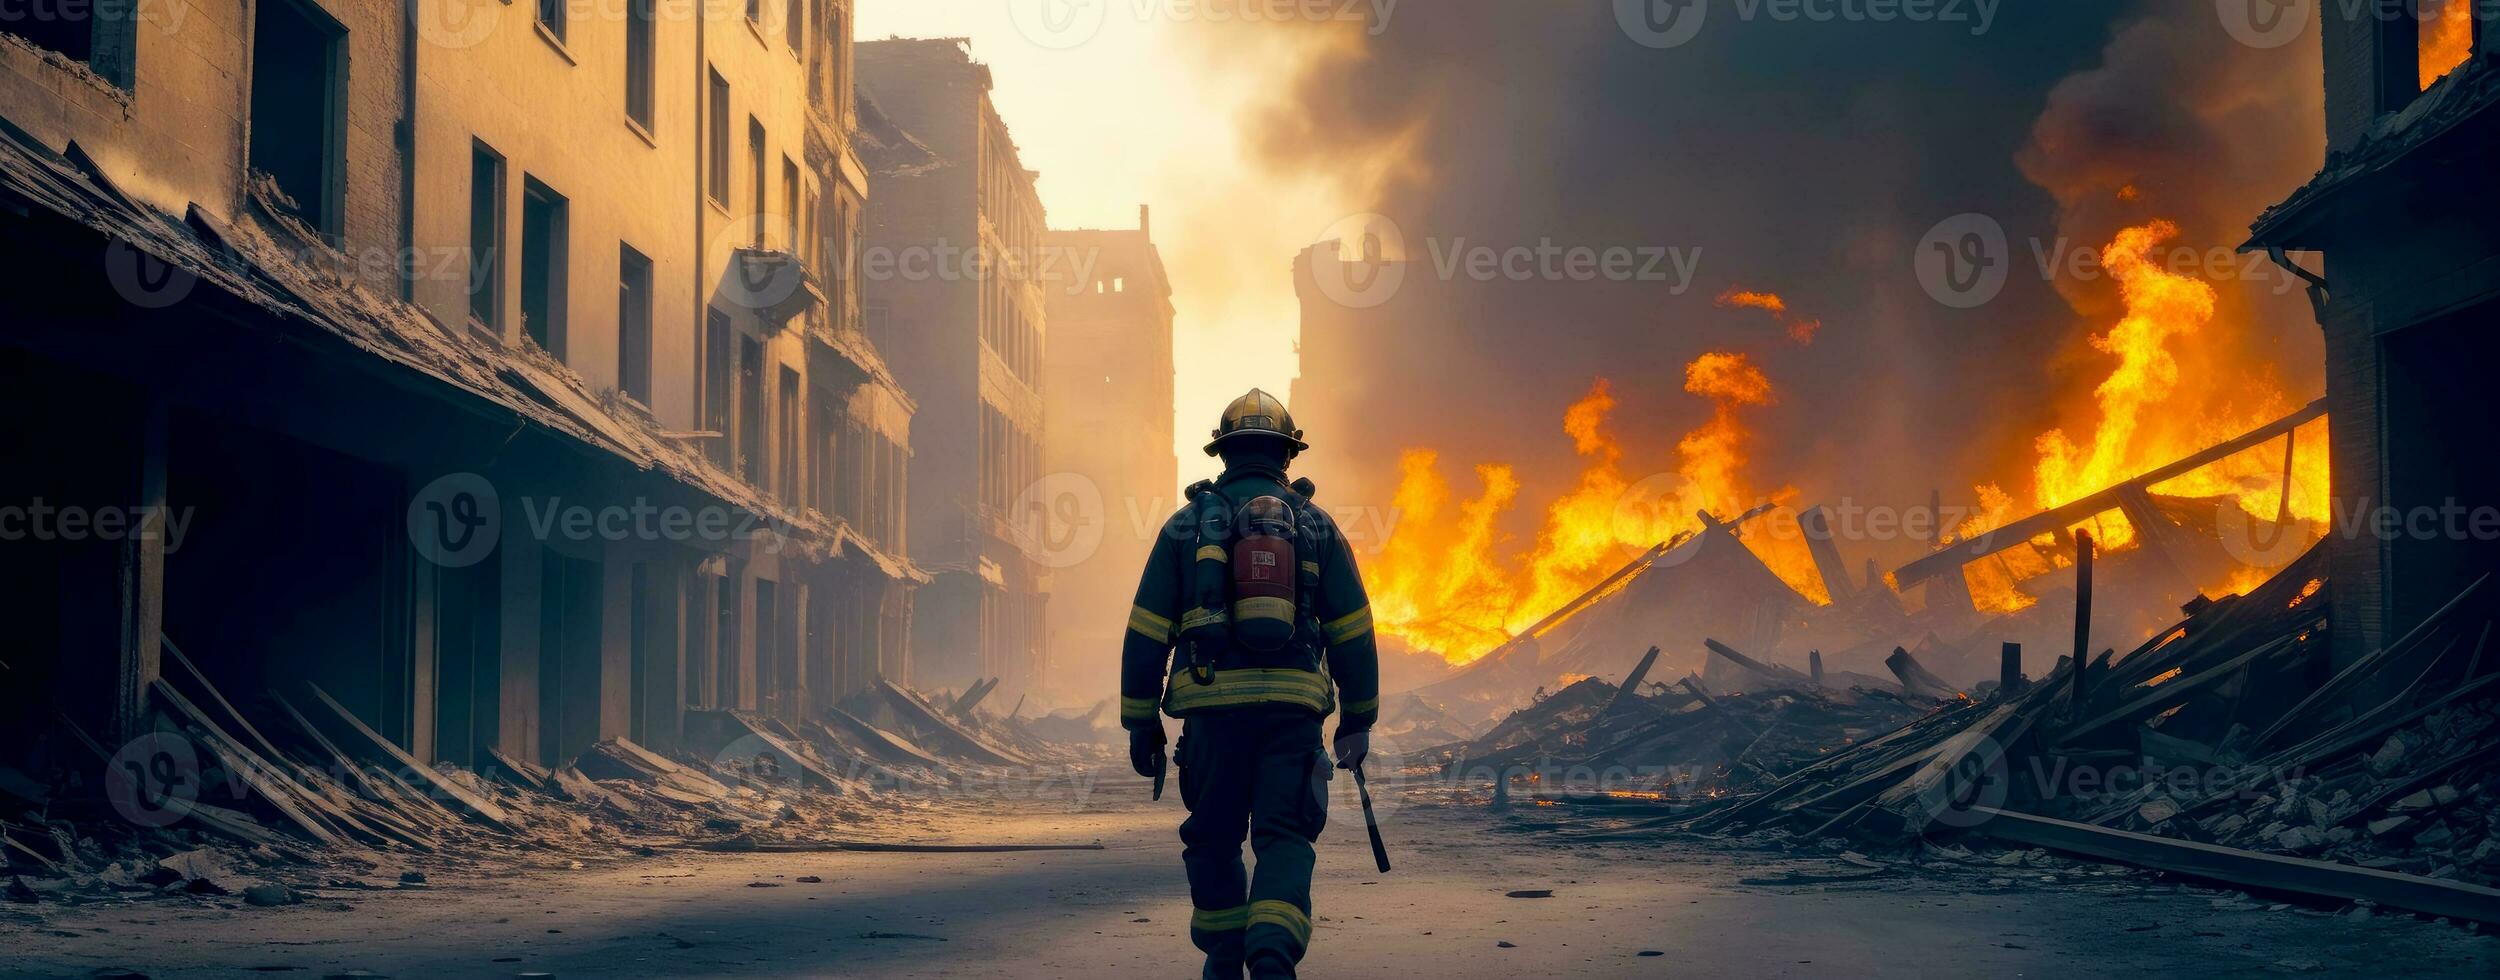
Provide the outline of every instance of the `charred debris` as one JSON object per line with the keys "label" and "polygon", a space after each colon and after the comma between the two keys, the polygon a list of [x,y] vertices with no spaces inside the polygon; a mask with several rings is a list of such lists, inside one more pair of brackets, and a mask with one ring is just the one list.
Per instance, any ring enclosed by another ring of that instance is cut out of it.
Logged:
{"label": "charred debris", "polygon": [[[2433,614],[2375,651],[2338,658],[2328,637],[2336,599],[2321,541],[2242,594],[2192,598],[2142,643],[2092,632],[2124,619],[2108,603],[2142,603],[2127,580],[2153,578],[2157,594],[2205,573],[2219,548],[2145,487],[2275,437],[2316,416],[2315,407],[2093,497],[1936,550],[1890,576],[1893,583],[1928,582],[1926,609],[1908,612],[1890,587],[1847,582],[1824,540],[1813,544],[1836,599],[1798,642],[1760,624],[1799,621],[1807,603],[1733,542],[1732,522],[1709,521],[1694,539],[1660,545],[1513,643],[1415,698],[1445,712],[1498,700],[1502,685],[1536,686],[1524,705],[1492,725],[1409,754],[1464,801],[1507,807],[1517,829],[1564,841],[1724,841],[1836,852],[1868,869],[2068,866],[2146,872],[2313,905],[2400,910],[2472,924],[2500,924],[2500,651],[2490,646],[2500,588],[2487,577],[2457,585]],[[2053,576],[2073,591],[2008,617],[1974,616],[1957,569],[2009,547],[2072,548]],[[2079,523],[2116,508],[2139,530],[2138,547],[2102,556]],[[1671,662],[1654,643],[1698,630],[1704,636]],[[2041,643],[2050,626],[2069,635]]]}

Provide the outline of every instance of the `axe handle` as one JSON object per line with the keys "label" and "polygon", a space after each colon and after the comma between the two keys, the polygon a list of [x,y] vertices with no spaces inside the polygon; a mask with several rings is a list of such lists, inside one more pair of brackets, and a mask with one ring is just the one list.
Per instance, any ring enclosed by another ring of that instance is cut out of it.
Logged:
{"label": "axe handle", "polygon": [[1391,866],[1368,791],[1364,770],[1357,764],[1352,771],[1365,819],[1371,848],[1378,870],[1383,873],[1390,872]]}

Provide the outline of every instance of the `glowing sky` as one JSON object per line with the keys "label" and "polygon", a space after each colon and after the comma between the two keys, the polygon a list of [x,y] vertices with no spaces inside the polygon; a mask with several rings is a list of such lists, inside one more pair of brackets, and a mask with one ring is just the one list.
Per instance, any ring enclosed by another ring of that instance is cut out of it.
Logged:
{"label": "glowing sky", "polygon": [[1174,282],[1177,437],[1184,483],[1205,475],[1197,447],[1224,404],[1254,384],[1284,394],[1295,374],[1298,315],[1289,269],[1294,254],[1350,210],[1313,182],[1290,187],[1251,169],[1239,151],[1233,122],[1246,99],[1291,73],[1291,49],[1251,50],[1238,42],[1220,51],[1201,25],[1173,22],[1159,8],[1141,19],[1135,4],[1108,3],[1097,27],[1090,20],[1067,35],[1020,28],[1039,3],[1017,11],[1015,0],[860,0],[857,40],[903,37],[968,37],[973,55],[993,67],[994,96],[1028,167],[1037,170],[1050,224],[1057,228],[1134,228],[1139,203],[1152,204],[1154,233]]}

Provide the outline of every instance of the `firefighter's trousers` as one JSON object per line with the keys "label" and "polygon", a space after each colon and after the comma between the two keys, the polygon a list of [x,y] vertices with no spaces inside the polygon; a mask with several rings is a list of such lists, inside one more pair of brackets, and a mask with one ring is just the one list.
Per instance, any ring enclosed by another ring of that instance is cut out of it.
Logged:
{"label": "firefighter's trousers", "polygon": [[[1291,977],[1310,940],[1313,843],[1324,827],[1332,765],[1323,748],[1321,717],[1307,709],[1285,705],[1258,705],[1201,712],[1187,719],[1176,752],[1182,796],[1190,814],[1179,829],[1194,908],[1190,937],[1207,956],[1205,977],[1239,978],[1245,968],[1254,977]],[[1255,872],[1246,872],[1241,849],[1246,834],[1256,858]]]}

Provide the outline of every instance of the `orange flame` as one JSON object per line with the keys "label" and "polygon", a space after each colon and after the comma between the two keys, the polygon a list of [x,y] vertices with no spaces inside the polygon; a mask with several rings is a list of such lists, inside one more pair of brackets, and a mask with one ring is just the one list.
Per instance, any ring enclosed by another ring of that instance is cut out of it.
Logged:
{"label": "orange flame", "polygon": [[1769,314],[1771,318],[1786,325],[1788,335],[1792,341],[1802,346],[1811,344],[1822,325],[1819,319],[1802,316],[1791,317],[1789,305],[1785,298],[1774,292],[1749,290],[1739,286],[1732,286],[1717,296],[1714,302],[1718,307],[1733,309],[1757,309]]}
{"label": "orange flame", "polygon": [[[2165,268],[2157,255],[2179,229],[2167,220],[2122,229],[2101,254],[2102,266],[2118,284],[2126,313],[2107,332],[2089,338],[2094,348],[2116,359],[2109,373],[2093,391],[2096,422],[2083,441],[2058,428],[2037,437],[2031,469],[2033,511],[2059,507],[2280,417],[2294,407],[2270,377],[2261,374],[2200,378],[2201,387],[2182,391],[2178,352],[2229,341],[2231,330],[2215,330],[2216,292],[2210,284]],[[2282,510],[2303,521],[2323,522],[2328,512],[2324,419],[2296,432],[2291,486],[2284,487],[2281,450],[2264,448],[2243,452],[2151,488],[2169,496],[2229,498],[2250,515],[2271,521]],[[2033,604],[2016,584],[2052,569],[2038,555],[2018,548],[1965,568],[1976,604],[1984,611],[2012,612]],[[1963,523],[1958,533],[1965,537],[2018,516],[2009,493],[1992,483],[1977,488],[1983,513]],[[2112,510],[2077,526],[2091,529],[2104,551],[2132,546],[2136,534],[2123,515]],[[2216,591],[2241,591],[2264,576],[2237,569]]]}
{"label": "orange flame", "polygon": [[2442,77],[2463,64],[2471,57],[2476,24],[2473,14],[2474,0],[2423,0],[2418,51],[2418,87],[2427,90]]}
{"label": "orange flame", "polygon": [[[1497,529],[1499,519],[1515,502],[1520,483],[1508,465],[1478,465],[1481,489],[1453,510],[1451,488],[1439,472],[1437,451],[1413,448],[1403,455],[1401,481],[1394,500],[1400,519],[1377,557],[1363,565],[1376,623],[1383,632],[1460,664],[1475,660],[1585,591],[1643,550],[1697,527],[1700,509],[1731,518],[1755,500],[1741,480],[1748,433],[1737,412],[1774,401],[1773,385],[1744,354],[1712,351],[1688,364],[1685,389],[1713,401],[1713,416],[1679,440],[1676,470],[1637,480],[1623,471],[1624,450],[1607,424],[1617,404],[1610,382],[1602,378],[1563,414],[1563,428],[1585,463],[1575,487],[1546,506],[1544,523],[1531,546],[1512,550]],[[1817,601],[1827,601],[1800,537],[1749,533],[1743,536],[1776,572]]]}

